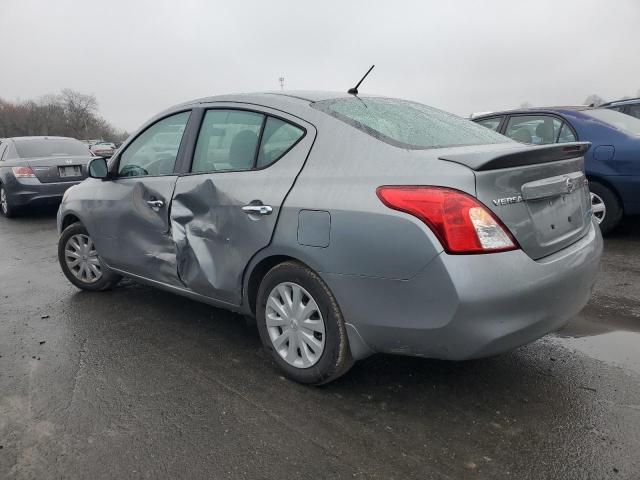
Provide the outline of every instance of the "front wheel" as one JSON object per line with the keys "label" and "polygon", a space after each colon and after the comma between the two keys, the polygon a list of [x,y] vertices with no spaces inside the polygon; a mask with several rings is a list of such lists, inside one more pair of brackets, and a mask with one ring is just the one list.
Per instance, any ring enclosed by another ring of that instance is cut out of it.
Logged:
{"label": "front wheel", "polygon": [[288,378],[301,383],[318,385],[330,382],[347,372],[353,363],[349,347],[345,324],[336,299],[323,281],[314,271],[303,265],[296,262],[285,262],[274,267],[266,274],[259,287],[256,305],[257,324],[262,342],[266,350],[270,352],[275,362]]}
{"label": "front wheel", "polygon": [[84,290],[95,291],[106,290],[116,285],[121,277],[110,270],[103,264],[99,257],[94,244],[85,227],[79,223],[74,223],[66,228],[61,235],[58,244],[58,259],[63,272],[69,281],[77,287]]}

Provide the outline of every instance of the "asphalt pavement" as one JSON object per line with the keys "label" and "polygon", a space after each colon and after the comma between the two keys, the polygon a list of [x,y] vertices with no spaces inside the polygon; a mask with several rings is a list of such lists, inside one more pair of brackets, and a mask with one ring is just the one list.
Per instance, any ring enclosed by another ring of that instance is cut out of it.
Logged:
{"label": "asphalt pavement", "polygon": [[131,282],[105,293],[81,293],[64,279],[56,259],[55,211],[44,211],[12,220],[0,218],[0,479],[186,478],[191,479],[331,479],[335,478],[388,479],[638,479],[640,474],[640,219],[630,219],[606,241],[602,271],[591,303],[561,331],[512,352],[484,360],[451,362],[379,355],[359,363],[342,379],[321,388],[300,386],[282,378],[260,346],[258,334],[237,315]]}

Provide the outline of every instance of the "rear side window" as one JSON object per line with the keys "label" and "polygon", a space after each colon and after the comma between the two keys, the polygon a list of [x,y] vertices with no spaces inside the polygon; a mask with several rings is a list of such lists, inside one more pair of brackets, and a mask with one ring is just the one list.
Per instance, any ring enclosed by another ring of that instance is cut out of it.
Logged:
{"label": "rear side window", "polygon": [[235,110],[208,110],[205,115],[199,135],[192,166],[192,172],[199,173],[211,171],[227,171],[248,170],[253,168],[260,134],[264,120],[264,115],[254,112]]}
{"label": "rear side window", "polygon": [[627,113],[632,116],[636,118],[640,119],[640,104],[633,104],[628,106],[628,108]]}
{"label": "rear side window", "polygon": [[149,176],[168,175],[173,173],[176,160],[181,141],[191,112],[183,112],[165,118],[157,122],[148,128],[129,145],[119,158],[118,176]]}
{"label": "rear side window", "polygon": [[257,160],[256,168],[263,168],[274,162],[286,153],[289,149],[293,147],[304,134],[302,129],[277,118],[269,117],[264,128],[261,145]]}
{"label": "rear side window", "polygon": [[575,142],[577,139],[574,133],[565,121],[564,121],[559,133],[558,142],[559,143]]}
{"label": "rear side window", "polygon": [[412,149],[421,149],[470,145],[506,143],[508,139],[501,135],[471,121],[422,104],[398,99],[370,97],[350,97],[316,102],[312,106],[384,142],[401,148]]}
{"label": "rear side window", "polygon": [[546,115],[518,115],[509,118],[505,135],[519,142],[537,145],[556,143],[563,122],[554,117]]}
{"label": "rear side window", "polygon": [[483,119],[476,122],[477,123],[482,126],[494,131],[497,131],[499,127],[503,117],[495,117],[493,118]]}
{"label": "rear side window", "polygon": [[251,111],[215,109],[207,111],[203,120],[195,150],[191,171],[195,173],[233,171],[243,171],[267,167],[285,155],[304,135],[305,131],[301,128],[283,120],[260,113]]}
{"label": "rear side window", "polygon": [[58,156],[88,156],[90,153],[86,145],[79,141],[71,138],[46,138],[14,140],[15,147],[20,158],[52,157]]}

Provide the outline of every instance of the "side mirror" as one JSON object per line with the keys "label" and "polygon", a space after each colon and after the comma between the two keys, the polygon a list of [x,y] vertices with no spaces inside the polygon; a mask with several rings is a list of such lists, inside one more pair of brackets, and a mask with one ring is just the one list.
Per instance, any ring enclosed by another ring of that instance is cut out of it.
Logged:
{"label": "side mirror", "polygon": [[108,178],[108,167],[107,162],[103,157],[98,157],[91,160],[88,164],[88,176],[92,178],[100,179],[104,180],[104,179]]}

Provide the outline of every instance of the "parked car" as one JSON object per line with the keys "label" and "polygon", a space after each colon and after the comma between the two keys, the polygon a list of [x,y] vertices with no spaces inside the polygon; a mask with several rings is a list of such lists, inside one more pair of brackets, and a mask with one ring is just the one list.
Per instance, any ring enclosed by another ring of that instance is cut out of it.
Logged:
{"label": "parked car", "polygon": [[493,355],[532,341],[564,324],[586,304],[596,277],[602,246],[601,233],[592,221],[582,158],[589,144],[525,146],[454,115],[406,100],[317,92],[216,96],[176,106],[155,117],[132,136],[109,162],[99,157],[90,163],[90,178],[67,192],[58,213],[60,267],[71,283],[84,290],[103,290],[114,286],[122,275],[188,297],[255,317],[262,342],[284,374],[298,382],[323,384],[345,373],[354,361],[379,352],[459,360]]}
{"label": "parked car", "polygon": [[33,205],[59,202],[67,189],[86,178],[86,166],[89,160],[93,158],[86,145],[72,138],[48,136],[50,137],[16,137],[4,139],[0,144],[0,212],[7,217],[13,217],[20,209]]}
{"label": "parked car", "polygon": [[93,155],[100,156],[106,158],[110,158],[115,152],[116,148],[115,144],[110,142],[97,142],[99,143],[92,144],[90,148],[91,152],[95,154]]}
{"label": "parked car", "polygon": [[616,227],[624,215],[640,215],[640,120],[628,115],[604,108],[581,107],[556,107],[512,110],[474,117],[473,121],[520,142],[538,145],[583,141],[591,142],[592,146],[585,155],[586,174],[590,184],[593,215],[604,233],[608,233]]}
{"label": "parked car", "polygon": [[640,119],[640,98],[630,98],[632,99],[627,99],[610,102],[604,104],[599,107],[601,108],[606,108],[626,114]]}

